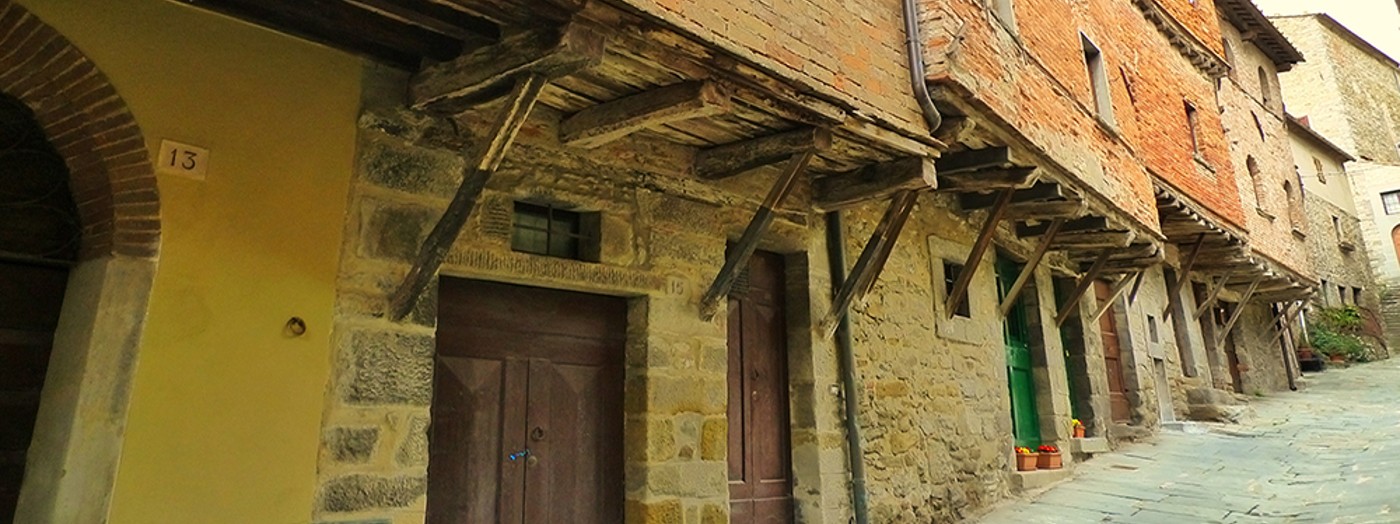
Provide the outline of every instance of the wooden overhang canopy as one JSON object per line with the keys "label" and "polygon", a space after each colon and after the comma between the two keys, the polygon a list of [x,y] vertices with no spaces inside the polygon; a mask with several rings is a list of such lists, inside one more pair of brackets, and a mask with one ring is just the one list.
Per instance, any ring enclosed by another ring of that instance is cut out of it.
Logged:
{"label": "wooden overhang canopy", "polygon": [[1264,52],[1275,65],[1280,73],[1288,71],[1296,64],[1304,61],[1304,57],[1298,49],[1292,45],[1280,31],[1251,0],[1218,0],[1216,4],[1217,8],[1231,24],[1240,31],[1242,39],[1253,44]]}
{"label": "wooden overhang canopy", "polygon": [[[1194,311],[1195,318],[1202,317],[1228,289],[1241,306],[1252,301],[1289,304],[1308,298],[1314,291],[1314,285],[1303,277],[1254,251],[1240,233],[1230,230],[1198,210],[1200,206],[1162,182],[1156,185],[1157,204],[1163,233],[1182,250],[1181,266],[1173,289],[1169,290],[1169,309],[1176,304],[1186,283],[1194,278],[1201,279],[1208,289],[1205,300]],[[1222,332],[1227,335],[1244,307],[1238,307]]]}
{"label": "wooden overhang canopy", "polygon": [[592,149],[637,133],[694,148],[693,176],[708,181],[756,171],[777,172],[775,182],[703,298],[701,316],[711,318],[800,175],[811,177],[814,208],[830,210],[888,198],[890,210],[842,289],[845,299],[832,313],[842,314],[851,297],[868,291],[913,205],[916,193],[934,188],[934,160],[946,146],[933,137],[904,131],[804,89],[799,85],[665,25],[601,3],[566,0],[297,0],[197,0],[195,4],[376,59],[411,71],[408,105],[425,113],[448,118],[473,110],[495,111],[495,124],[462,153],[469,159],[461,188],[422,246],[417,260],[391,300],[390,311],[397,319],[408,313],[431,282],[490,177],[506,156],[517,132],[536,106],[547,106],[561,115],[558,130],[561,145]]}

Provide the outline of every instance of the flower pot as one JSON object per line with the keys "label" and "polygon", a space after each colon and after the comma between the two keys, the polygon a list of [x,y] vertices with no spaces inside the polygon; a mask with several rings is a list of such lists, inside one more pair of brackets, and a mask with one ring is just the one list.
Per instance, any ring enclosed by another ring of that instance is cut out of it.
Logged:
{"label": "flower pot", "polygon": [[1037,469],[1039,454],[1035,453],[1029,454],[1016,454],[1017,471],[1033,471]]}
{"label": "flower pot", "polygon": [[1038,469],[1058,469],[1062,468],[1062,458],[1060,453],[1039,453],[1037,465]]}
{"label": "flower pot", "polygon": [[1333,354],[1328,356],[1331,362],[1344,362],[1346,359],[1344,355],[1340,354]]}
{"label": "flower pot", "polygon": [[1073,438],[1085,438],[1086,431],[1083,425],[1073,427]]}
{"label": "flower pot", "polygon": [[1309,347],[1298,348],[1297,354],[1299,361],[1308,360],[1313,360],[1315,357],[1314,351]]}

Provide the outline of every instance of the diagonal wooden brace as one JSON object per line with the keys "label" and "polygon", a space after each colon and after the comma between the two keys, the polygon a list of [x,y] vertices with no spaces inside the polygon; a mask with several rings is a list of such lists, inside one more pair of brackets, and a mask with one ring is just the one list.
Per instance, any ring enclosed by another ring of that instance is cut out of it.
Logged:
{"label": "diagonal wooden brace", "polygon": [[700,306],[700,312],[702,320],[709,321],[714,317],[718,310],[720,300],[727,296],[733,284],[753,254],[761,237],[772,223],[776,209],[790,193],[798,177],[816,155],[816,149],[812,148],[792,155],[737,243],[727,257],[725,263],[703,297]]}
{"label": "diagonal wooden brace", "polygon": [[1128,302],[1130,306],[1134,304],[1141,288],[1147,270],[1145,269],[1138,272],[1134,280],[1131,291],[1129,293],[1129,297]]}
{"label": "diagonal wooden brace", "polygon": [[1206,233],[1200,233],[1183,266],[1176,280],[1168,291],[1168,303],[1162,312],[1160,316],[1167,317],[1172,309],[1180,300],[1180,293],[1186,282],[1189,282],[1190,278],[1189,274],[1193,269],[1201,252],[1206,237]]}
{"label": "diagonal wooden brace", "polygon": [[394,320],[401,320],[411,311],[419,297],[432,281],[453,243],[460,233],[491,176],[497,170],[548,81],[544,75],[532,74],[518,80],[495,123],[489,141],[479,148],[474,162],[469,164],[461,185],[447,209],[426,238],[412,267],[391,298],[389,312]]}
{"label": "diagonal wooden brace", "polygon": [[864,295],[873,284],[895,243],[917,200],[917,192],[910,190],[905,190],[892,197],[887,211],[875,229],[852,270],[843,283],[833,301],[831,309],[819,325],[822,335],[829,338],[835,331],[842,317],[846,315],[849,307],[857,294]]}
{"label": "diagonal wooden brace", "polygon": [[1090,324],[1096,323],[1112,306],[1115,301],[1126,291],[1128,287],[1142,272],[1138,272],[1137,275],[1128,274],[1121,277],[1111,289],[1109,296],[1105,299],[1103,303],[1098,305],[1098,308],[1090,321]]}
{"label": "diagonal wooden brace", "polygon": [[1061,326],[1071,315],[1078,306],[1080,300],[1104,268],[1111,254],[1111,250],[1104,250],[1081,278],[1062,306],[1056,318],[1056,327]]}
{"label": "diagonal wooden brace", "polygon": [[1025,264],[1022,270],[1002,301],[999,309],[1002,316],[1006,316],[1024,288],[1032,277],[1036,268],[1046,253],[1066,221],[1062,218],[1057,218],[1050,223],[1037,247]]}
{"label": "diagonal wooden brace", "polygon": [[1229,280],[1233,275],[1234,271],[1229,269],[1218,282],[1213,285],[1206,298],[1198,307],[1193,316],[1198,319],[1217,302],[1219,294],[1225,287]]}
{"label": "diagonal wooden brace", "polygon": [[1249,301],[1253,298],[1253,294],[1264,277],[1261,272],[1251,283],[1248,289],[1239,302],[1237,307],[1228,320],[1222,331],[1221,335],[1218,340],[1217,345],[1223,344],[1230,334],[1234,326],[1241,316]]}
{"label": "diagonal wooden brace", "polygon": [[1016,189],[1012,188],[1003,190],[990,210],[982,229],[953,287],[946,300],[945,310],[949,318],[953,317],[960,306],[973,277],[980,264],[982,258],[992,243],[993,234],[1016,193]]}

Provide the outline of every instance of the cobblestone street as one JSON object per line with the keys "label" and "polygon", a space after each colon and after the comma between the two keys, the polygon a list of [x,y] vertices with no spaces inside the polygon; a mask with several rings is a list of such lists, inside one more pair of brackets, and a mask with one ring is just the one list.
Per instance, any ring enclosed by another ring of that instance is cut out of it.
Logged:
{"label": "cobblestone street", "polygon": [[1255,399],[1251,404],[1256,414],[1240,425],[1206,425],[1193,432],[1163,432],[1154,443],[1131,445],[1080,464],[1073,478],[1029,499],[1004,506],[980,521],[989,524],[1127,522],[1138,524],[1216,522],[1239,523],[1400,523],[1400,373],[1400,359],[1309,375],[1302,391]]}

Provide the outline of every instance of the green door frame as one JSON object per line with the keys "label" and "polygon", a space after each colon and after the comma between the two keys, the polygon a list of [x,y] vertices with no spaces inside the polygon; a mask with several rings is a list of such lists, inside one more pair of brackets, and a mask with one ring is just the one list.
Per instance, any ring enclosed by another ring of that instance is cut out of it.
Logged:
{"label": "green door frame", "polygon": [[[1023,294],[1013,304],[1003,321],[1008,378],[1015,445],[1031,447],[1040,446],[1041,439],[1033,373],[1033,362],[1030,351],[1030,327]],[[996,265],[999,299],[1003,300],[1019,274],[1021,265],[1003,256],[998,255]]]}

